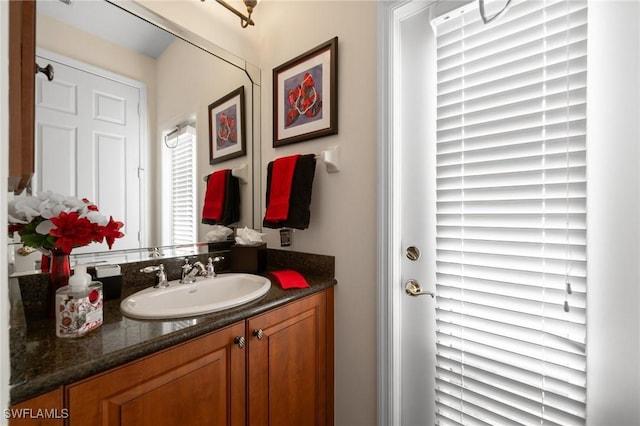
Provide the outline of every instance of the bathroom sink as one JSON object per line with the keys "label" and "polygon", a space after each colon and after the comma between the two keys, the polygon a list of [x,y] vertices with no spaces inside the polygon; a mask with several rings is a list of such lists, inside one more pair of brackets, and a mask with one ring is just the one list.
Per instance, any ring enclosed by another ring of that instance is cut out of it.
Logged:
{"label": "bathroom sink", "polygon": [[221,274],[214,278],[201,278],[190,284],[182,284],[177,281],[169,281],[169,287],[163,288],[148,288],[140,291],[122,300],[120,307],[123,314],[130,317],[144,319],[162,319],[186,317],[209,313],[239,306],[257,299],[267,293],[271,286],[270,279],[257,275],[238,273]]}

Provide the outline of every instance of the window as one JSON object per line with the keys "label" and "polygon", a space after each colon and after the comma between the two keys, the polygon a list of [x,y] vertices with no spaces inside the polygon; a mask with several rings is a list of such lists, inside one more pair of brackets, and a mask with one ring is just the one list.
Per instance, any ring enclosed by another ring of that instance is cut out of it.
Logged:
{"label": "window", "polygon": [[475,2],[433,20],[437,41],[437,297],[437,418],[439,424],[584,424],[586,409],[586,76],[587,10],[586,1],[513,1],[505,14],[491,24],[483,25]]}
{"label": "window", "polygon": [[168,191],[165,206],[170,217],[164,221],[165,244],[191,244],[197,240],[196,217],[196,205],[197,207],[195,172],[196,134],[195,127],[187,125],[171,133],[167,134],[168,146],[176,146],[169,149],[165,145],[167,168],[170,172],[164,186]]}

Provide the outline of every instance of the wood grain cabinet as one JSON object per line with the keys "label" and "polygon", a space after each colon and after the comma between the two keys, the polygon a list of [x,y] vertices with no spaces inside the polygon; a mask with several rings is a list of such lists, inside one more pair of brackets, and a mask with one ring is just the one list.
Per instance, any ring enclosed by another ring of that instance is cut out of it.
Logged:
{"label": "wood grain cabinet", "polygon": [[234,343],[235,338],[243,336],[245,331],[245,323],[241,322],[118,368],[67,387],[66,392],[69,409],[69,426],[99,425],[110,426],[122,425],[131,426],[219,425],[240,426],[245,424],[245,373],[246,351]]}
{"label": "wood grain cabinet", "polygon": [[[65,424],[72,426],[130,426],[221,425],[232,426],[251,425],[288,426],[293,425],[324,426],[333,424],[333,289],[329,288],[227,327],[81,381],[64,387]],[[57,393],[57,407],[63,407],[62,390]],[[63,425],[62,421],[42,425]],[[34,425],[39,423],[13,423]]]}
{"label": "wood grain cabinet", "polygon": [[248,424],[252,426],[264,425],[277,426],[295,425],[316,426],[332,424],[333,415],[329,416],[329,408],[332,404],[332,385],[333,369],[330,363],[333,357],[332,342],[332,333],[327,326],[327,294],[323,292],[305,298],[251,319],[247,320],[248,351]]}
{"label": "wood grain cabinet", "polygon": [[5,417],[9,417],[9,426],[63,426],[64,420],[68,415],[67,411],[63,407],[63,391],[61,386],[60,388],[10,407],[9,412],[5,412]]}

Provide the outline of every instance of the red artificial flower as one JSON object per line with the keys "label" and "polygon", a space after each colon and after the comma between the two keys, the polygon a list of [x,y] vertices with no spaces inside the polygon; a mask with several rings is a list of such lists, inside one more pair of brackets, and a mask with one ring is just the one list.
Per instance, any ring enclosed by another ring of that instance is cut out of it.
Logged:
{"label": "red artificial flower", "polygon": [[111,215],[110,217],[109,223],[102,229],[102,233],[110,250],[116,238],[120,238],[124,236],[124,233],[120,232],[120,229],[124,226],[123,222],[115,221]]}
{"label": "red artificial flower", "polygon": [[71,212],[69,213],[63,212],[57,217],[51,218],[51,222],[58,228],[51,229],[50,235],[56,237],[55,246],[59,248],[66,253],[70,253],[73,248],[77,246],[83,246],[87,245],[95,240],[96,232],[98,225],[94,224],[84,217],[80,218],[78,212]]}
{"label": "red artificial flower", "polygon": [[87,198],[83,198],[82,200],[86,205],[87,203],[87,209],[91,211],[99,211],[98,207],[89,200]]}

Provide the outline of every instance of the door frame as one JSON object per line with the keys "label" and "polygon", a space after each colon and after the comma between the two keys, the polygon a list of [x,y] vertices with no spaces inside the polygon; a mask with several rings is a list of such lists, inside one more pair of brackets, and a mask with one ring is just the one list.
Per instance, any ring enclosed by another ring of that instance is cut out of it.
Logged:
{"label": "door frame", "polygon": [[112,80],[125,85],[131,86],[139,90],[140,96],[138,112],[140,125],[139,162],[138,168],[140,199],[140,206],[139,210],[140,220],[139,234],[138,239],[140,248],[148,246],[148,240],[150,236],[150,221],[142,219],[148,216],[149,208],[148,204],[150,200],[148,195],[142,196],[142,194],[148,194],[149,186],[149,154],[150,146],[148,114],[148,104],[147,87],[145,83],[76,59],[42,48],[36,48],[36,57],[40,57],[58,62],[81,71],[93,74],[106,79]]}
{"label": "door frame", "polygon": [[378,92],[377,161],[377,339],[377,422],[378,426],[393,425],[401,425],[402,395],[400,361],[402,356],[401,349],[401,326],[400,303],[403,292],[401,286],[401,265],[399,253],[401,253],[399,217],[400,201],[400,192],[396,187],[399,180],[399,149],[400,131],[395,127],[399,91],[396,86],[396,79],[401,28],[404,19],[431,6],[435,1],[420,1],[402,0],[389,2],[378,2],[377,25],[378,30],[377,51]]}

